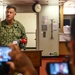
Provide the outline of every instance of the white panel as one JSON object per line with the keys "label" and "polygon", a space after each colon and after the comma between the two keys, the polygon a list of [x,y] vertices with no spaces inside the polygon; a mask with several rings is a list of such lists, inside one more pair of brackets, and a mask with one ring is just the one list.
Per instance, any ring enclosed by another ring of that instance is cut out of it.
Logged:
{"label": "white panel", "polygon": [[6,6],[0,6],[0,12],[1,10],[0,15],[0,19],[1,21],[5,19],[6,13],[5,14],[6,8]]}
{"label": "white panel", "polygon": [[35,38],[36,38],[35,34],[27,34],[28,40],[27,48],[28,47],[36,47],[36,42]]}
{"label": "white panel", "polygon": [[[64,7],[64,11],[63,9],[64,13],[64,15],[68,14],[66,15],[71,14],[75,14],[75,8],[73,7]],[[70,12],[70,10],[71,10],[71,11]]]}
{"label": "white panel", "polygon": [[17,13],[16,17],[15,15],[15,19],[16,19],[21,22],[24,26],[26,30],[26,32],[35,32],[36,30],[36,14],[34,13]]}
{"label": "white panel", "polygon": [[0,15],[0,20],[3,20],[3,6],[0,6],[0,12],[1,10]]}
{"label": "white panel", "polygon": [[17,16],[16,14],[15,19],[22,23],[24,25],[28,39],[27,47],[36,47],[36,40],[35,42],[36,36],[35,37],[36,33],[35,35],[36,31],[35,33],[36,30],[36,14],[34,13],[17,13]]}

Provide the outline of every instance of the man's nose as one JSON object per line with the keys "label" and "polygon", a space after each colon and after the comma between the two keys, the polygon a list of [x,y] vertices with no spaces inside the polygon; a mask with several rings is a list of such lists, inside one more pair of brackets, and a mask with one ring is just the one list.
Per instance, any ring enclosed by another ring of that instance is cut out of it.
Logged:
{"label": "man's nose", "polygon": [[10,15],[10,12],[8,12],[7,15]]}

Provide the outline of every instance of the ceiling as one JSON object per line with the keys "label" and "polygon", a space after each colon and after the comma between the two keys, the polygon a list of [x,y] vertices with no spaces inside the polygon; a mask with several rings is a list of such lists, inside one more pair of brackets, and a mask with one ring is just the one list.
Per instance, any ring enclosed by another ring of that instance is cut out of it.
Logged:
{"label": "ceiling", "polygon": [[7,4],[20,5],[31,5],[38,1],[40,4],[44,4],[57,5],[59,3],[58,0],[0,0],[0,2],[3,2],[3,4]]}
{"label": "ceiling", "polygon": [[58,5],[59,4],[60,5],[65,3],[69,1],[73,3],[75,3],[75,0],[58,0],[60,1],[56,0],[0,0],[0,3],[7,4],[20,5],[31,5],[38,1],[40,4],[45,5],[49,4],[50,5]]}
{"label": "ceiling", "polygon": [[8,4],[19,5],[29,5],[33,4],[38,1],[39,1],[40,4],[49,4],[47,3],[51,0],[1,0],[0,1],[3,1],[4,4]]}

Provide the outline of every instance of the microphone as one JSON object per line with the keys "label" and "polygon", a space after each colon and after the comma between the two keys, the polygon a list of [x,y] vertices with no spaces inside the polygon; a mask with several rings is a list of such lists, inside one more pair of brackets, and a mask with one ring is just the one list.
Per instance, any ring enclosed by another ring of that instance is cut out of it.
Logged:
{"label": "microphone", "polygon": [[20,40],[20,43],[22,43],[26,44],[27,43],[27,39],[24,38]]}
{"label": "microphone", "polygon": [[20,38],[19,45],[20,48],[25,50],[25,44],[27,43],[27,39],[26,38],[22,38],[21,40]]}

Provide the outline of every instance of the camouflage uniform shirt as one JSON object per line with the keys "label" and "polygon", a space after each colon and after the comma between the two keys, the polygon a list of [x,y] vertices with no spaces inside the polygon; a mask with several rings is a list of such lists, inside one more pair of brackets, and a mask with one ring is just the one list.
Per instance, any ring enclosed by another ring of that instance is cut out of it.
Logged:
{"label": "camouflage uniform shirt", "polygon": [[0,22],[0,43],[3,45],[7,45],[12,42],[14,41],[18,41],[18,40],[23,38],[27,38],[25,31],[25,29],[23,25],[19,22],[15,20],[14,19],[14,23],[11,25],[7,25],[9,24],[5,21],[7,20],[4,20]]}

